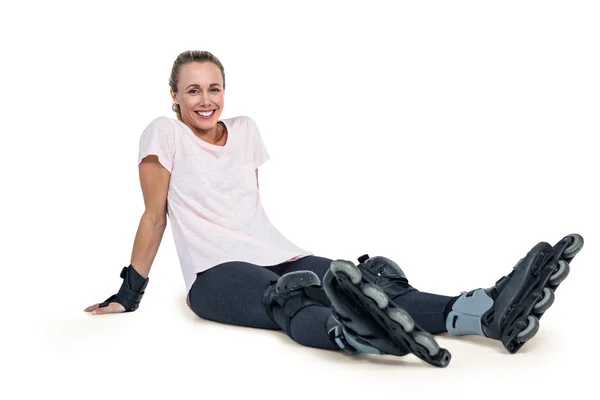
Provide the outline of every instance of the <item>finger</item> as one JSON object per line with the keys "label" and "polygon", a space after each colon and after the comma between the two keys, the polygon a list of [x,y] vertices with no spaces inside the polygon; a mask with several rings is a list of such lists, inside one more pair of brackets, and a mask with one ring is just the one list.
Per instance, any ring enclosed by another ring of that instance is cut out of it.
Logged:
{"label": "finger", "polygon": [[105,307],[99,307],[91,312],[93,313],[91,314],[98,315],[106,314],[114,312],[111,304]]}
{"label": "finger", "polygon": [[90,312],[98,308],[99,307],[99,303],[96,303],[96,304],[89,306],[83,310],[86,312]]}
{"label": "finger", "polygon": [[96,310],[100,308],[104,308],[107,306],[102,306],[103,303],[97,303],[93,305],[86,308],[87,309],[83,310],[88,312]]}
{"label": "finger", "polygon": [[100,307],[92,312],[94,314],[99,315],[103,314],[116,313],[125,311],[124,307],[120,304],[115,302],[111,302],[108,306],[104,307]]}

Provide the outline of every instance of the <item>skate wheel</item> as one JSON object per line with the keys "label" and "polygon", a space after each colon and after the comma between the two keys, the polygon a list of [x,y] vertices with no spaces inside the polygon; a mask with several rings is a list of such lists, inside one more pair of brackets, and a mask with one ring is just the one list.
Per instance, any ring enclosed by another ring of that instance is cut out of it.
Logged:
{"label": "skate wheel", "polygon": [[516,335],[516,339],[521,343],[525,343],[536,335],[539,329],[539,320],[534,316],[530,315],[527,322],[528,322],[527,326],[520,332]]}
{"label": "skate wheel", "polygon": [[388,317],[395,322],[401,325],[403,330],[408,333],[413,331],[415,326],[414,321],[407,311],[403,309],[397,308],[392,308],[387,311]]}
{"label": "skate wheel", "polygon": [[543,295],[541,299],[534,305],[532,311],[537,314],[542,314],[548,310],[552,305],[555,299],[555,295],[553,290],[547,287],[543,288]]}
{"label": "skate wheel", "polygon": [[549,285],[553,286],[557,286],[564,281],[567,277],[570,271],[570,267],[568,263],[563,260],[558,260],[558,267],[554,273],[550,277],[548,281]]}
{"label": "skate wheel", "polygon": [[426,348],[430,356],[435,356],[440,350],[439,346],[433,337],[429,334],[421,331],[416,331],[418,332],[414,332],[412,336],[416,343]]}
{"label": "skate wheel", "polygon": [[330,268],[335,275],[341,272],[348,276],[354,285],[358,285],[362,279],[362,274],[358,267],[353,264],[352,262],[344,260],[335,260],[331,262]]}
{"label": "skate wheel", "polygon": [[584,244],[584,240],[582,236],[578,234],[573,234],[569,236],[573,239],[573,242],[564,250],[563,254],[564,258],[573,258],[582,248]]}
{"label": "skate wheel", "polygon": [[383,309],[387,307],[389,303],[388,297],[383,291],[383,290],[378,287],[374,285],[368,284],[364,284],[361,289],[364,295],[375,301],[377,304],[378,308]]}

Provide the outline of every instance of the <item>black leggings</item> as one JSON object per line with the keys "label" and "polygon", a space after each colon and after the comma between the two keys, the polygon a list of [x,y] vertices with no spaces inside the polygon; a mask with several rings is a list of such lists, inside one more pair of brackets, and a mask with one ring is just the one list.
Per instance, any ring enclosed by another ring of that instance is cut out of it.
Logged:
{"label": "black leggings", "polygon": [[[204,319],[232,325],[274,330],[282,330],[296,342],[305,346],[333,350],[338,350],[337,345],[330,341],[327,331],[326,323],[331,313],[330,309],[319,305],[309,306],[299,311],[290,322],[290,331],[286,332],[284,311],[275,307],[274,314],[275,323],[269,318],[262,300],[265,290],[282,275],[291,272],[303,270],[314,271],[321,280],[329,268],[332,259],[315,256],[308,256],[297,260],[266,267],[239,261],[223,263],[198,274],[189,292],[189,306],[195,314]],[[414,290],[392,299],[399,306],[405,308],[422,328],[434,334],[446,331],[444,314],[451,297],[430,294]]]}

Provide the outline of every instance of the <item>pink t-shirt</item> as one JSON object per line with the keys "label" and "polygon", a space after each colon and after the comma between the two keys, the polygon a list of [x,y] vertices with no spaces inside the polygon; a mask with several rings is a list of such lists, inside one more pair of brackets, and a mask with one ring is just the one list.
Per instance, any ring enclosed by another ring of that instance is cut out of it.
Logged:
{"label": "pink t-shirt", "polygon": [[139,144],[138,165],[147,155],[157,155],[161,164],[171,173],[167,202],[168,217],[186,287],[188,291],[199,272],[228,261],[243,261],[263,266],[268,266],[314,254],[295,245],[273,226],[262,206],[256,178],[255,170],[267,160],[269,156],[257,126],[251,118],[243,116],[220,120],[228,130],[226,146],[217,146],[204,141],[196,136],[189,127],[177,119],[165,116],[154,119],[142,133]]}

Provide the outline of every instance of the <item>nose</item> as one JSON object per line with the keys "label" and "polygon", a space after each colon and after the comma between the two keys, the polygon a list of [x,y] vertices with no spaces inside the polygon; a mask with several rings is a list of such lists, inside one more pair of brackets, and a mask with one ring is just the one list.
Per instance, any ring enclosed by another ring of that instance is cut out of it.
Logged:
{"label": "nose", "polygon": [[211,104],[209,93],[205,91],[202,91],[199,96],[198,98],[199,100],[199,104],[202,106],[210,106]]}

